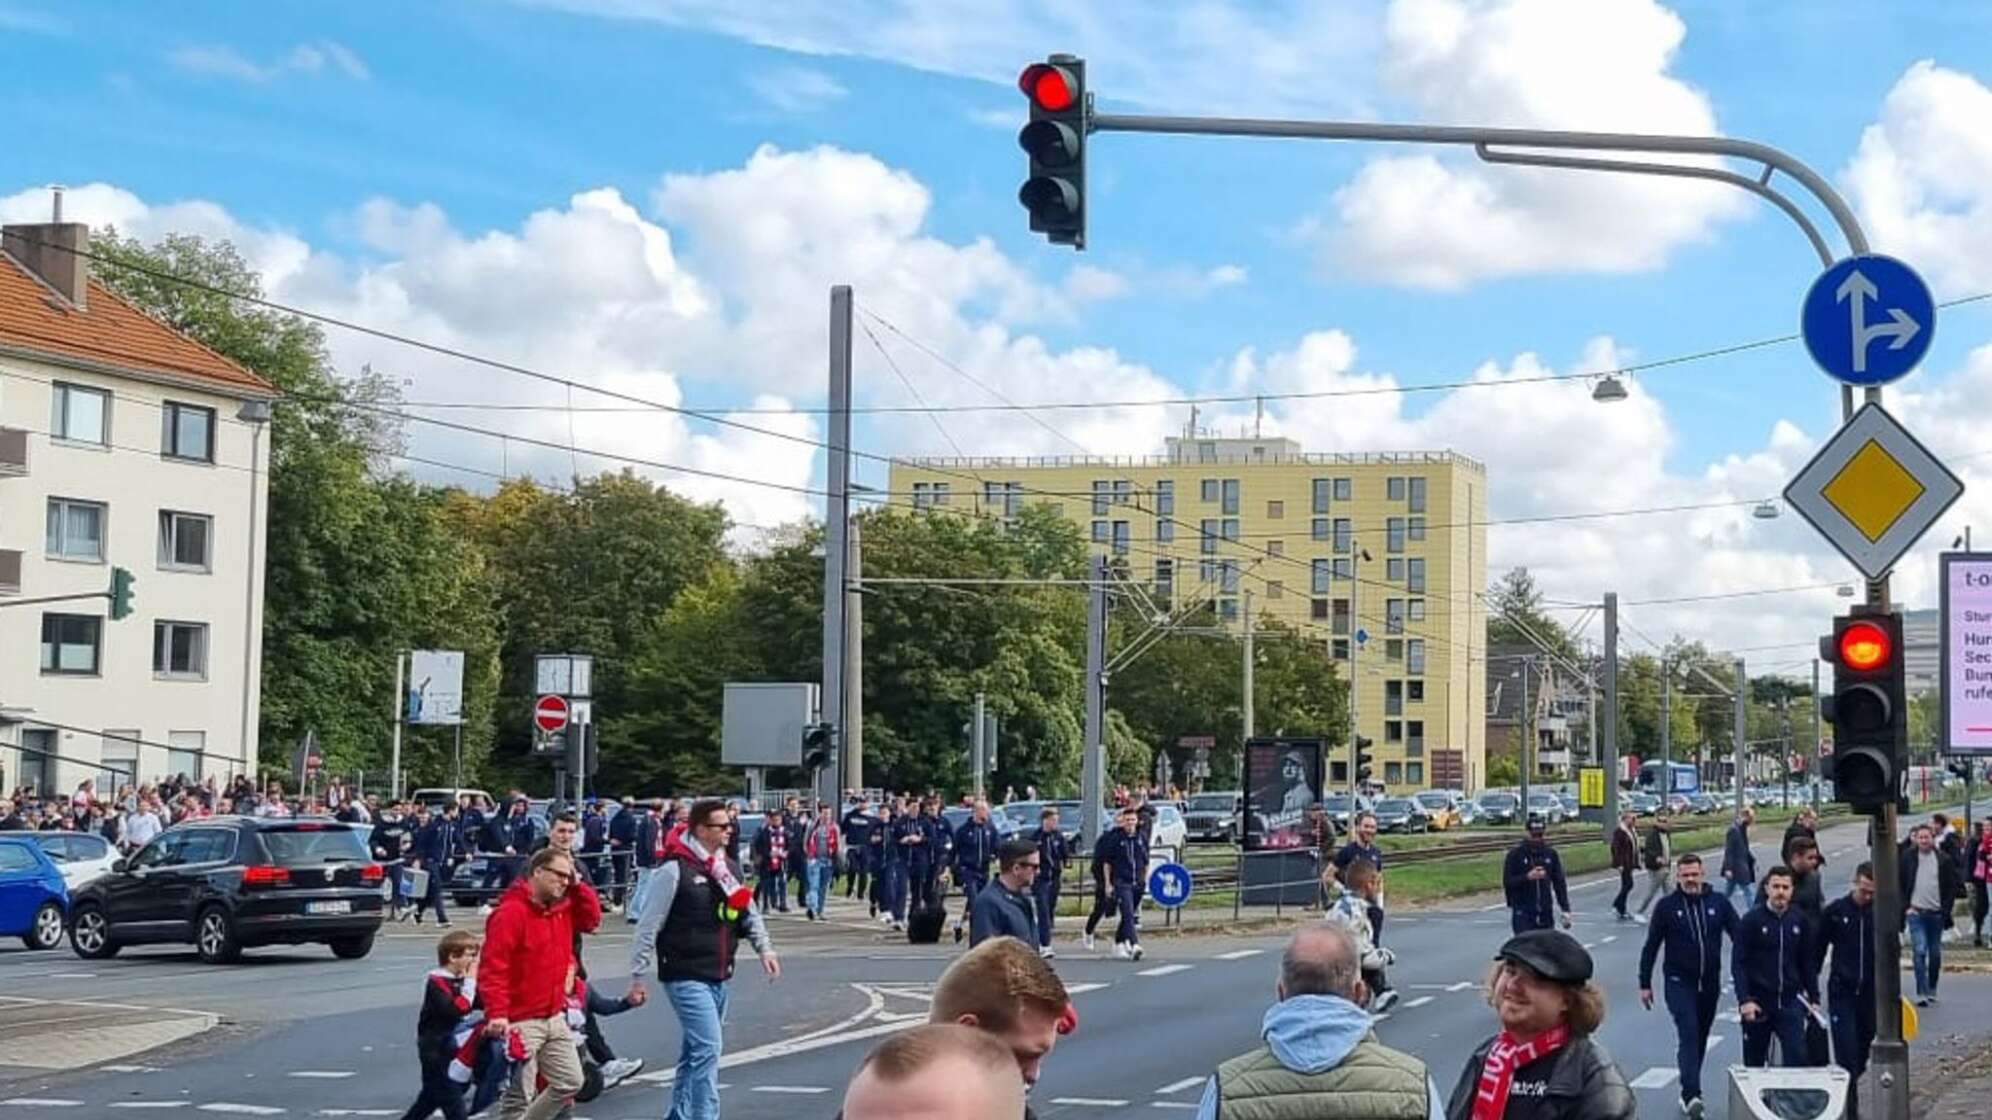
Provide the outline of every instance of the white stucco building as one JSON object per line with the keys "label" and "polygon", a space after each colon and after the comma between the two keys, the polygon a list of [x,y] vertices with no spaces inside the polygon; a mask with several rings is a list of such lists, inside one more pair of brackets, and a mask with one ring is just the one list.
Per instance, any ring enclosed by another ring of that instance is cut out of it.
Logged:
{"label": "white stucco building", "polygon": [[[28,783],[44,791],[71,790],[87,776],[104,785],[175,774],[227,776],[256,770],[269,408],[276,391],[267,381],[134,308],[91,279],[86,226],[53,223],[6,227],[0,239],[0,791]],[[45,602],[31,600],[107,590],[118,567],[135,577],[132,614],[115,620],[104,597]]]}

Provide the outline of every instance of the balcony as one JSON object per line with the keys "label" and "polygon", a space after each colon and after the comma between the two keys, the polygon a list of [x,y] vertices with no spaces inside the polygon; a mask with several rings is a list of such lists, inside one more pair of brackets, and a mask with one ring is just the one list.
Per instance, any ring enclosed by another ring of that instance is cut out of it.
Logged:
{"label": "balcony", "polygon": [[21,589],[23,554],[22,550],[0,549],[0,594],[18,594]]}
{"label": "balcony", "polygon": [[0,427],[0,477],[11,476],[25,476],[28,472],[28,434],[25,430]]}

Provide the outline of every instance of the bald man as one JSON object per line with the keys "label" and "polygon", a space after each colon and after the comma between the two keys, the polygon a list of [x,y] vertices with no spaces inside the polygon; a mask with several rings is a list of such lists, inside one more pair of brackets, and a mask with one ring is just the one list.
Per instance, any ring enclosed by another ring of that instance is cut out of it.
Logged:
{"label": "bald man", "polygon": [[989,1033],[957,1024],[927,1024],[888,1038],[867,1057],[855,1074],[843,1101],[842,1120],[1014,1120],[1024,1113],[1024,1085],[1013,1057],[1002,1043]]}

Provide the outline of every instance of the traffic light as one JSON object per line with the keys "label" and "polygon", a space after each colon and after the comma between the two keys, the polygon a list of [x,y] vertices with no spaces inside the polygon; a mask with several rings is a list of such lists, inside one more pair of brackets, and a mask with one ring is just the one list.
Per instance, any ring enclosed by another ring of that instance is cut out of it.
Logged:
{"label": "traffic light", "polygon": [[1835,619],[1833,633],[1821,639],[1821,658],[1833,666],[1833,692],[1820,700],[1821,717],[1835,727],[1830,773],[1838,800],[1861,812],[1875,812],[1896,799],[1906,762],[1907,712],[1901,617],[1898,613],[1858,611]]}
{"label": "traffic light", "polygon": [[805,768],[813,772],[821,770],[830,764],[834,751],[836,735],[834,725],[826,722],[809,725],[804,731],[802,763]]}
{"label": "traffic light", "polygon": [[1029,120],[1017,137],[1028,158],[1028,179],[1019,192],[1020,202],[1030,213],[1030,230],[1045,234],[1049,242],[1085,248],[1084,153],[1090,108],[1085,87],[1085,62],[1074,56],[1055,53],[1047,62],[1029,65],[1019,78],[1019,86],[1030,102]]}
{"label": "traffic light", "polygon": [[110,603],[110,617],[114,620],[121,620],[129,616],[133,611],[133,590],[135,580],[131,571],[122,567],[115,567],[112,571],[111,583],[108,592]]}
{"label": "traffic light", "polygon": [[1365,783],[1371,778],[1373,771],[1372,762],[1373,756],[1370,750],[1374,741],[1369,737],[1358,735],[1355,739],[1355,778],[1358,783]]}

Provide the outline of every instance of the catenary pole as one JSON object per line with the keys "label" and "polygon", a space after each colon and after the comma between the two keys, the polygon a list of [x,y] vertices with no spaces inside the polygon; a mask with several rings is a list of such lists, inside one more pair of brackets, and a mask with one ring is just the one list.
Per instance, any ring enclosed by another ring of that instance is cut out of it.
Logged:
{"label": "catenary pole", "polygon": [[1103,729],[1106,677],[1107,586],[1108,570],[1105,556],[1095,556],[1092,563],[1088,602],[1082,769],[1081,826],[1085,852],[1090,852],[1100,836],[1104,787],[1104,756]]}
{"label": "catenary pole", "polygon": [[1242,680],[1242,730],[1244,739],[1249,740],[1255,736],[1255,654],[1254,637],[1255,624],[1251,589],[1244,589],[1242,593],[1244,618]]}
{"label": "catenary pole", "polygon": [[[830,294],[827,440],[822,637],[821,719],[833,725],[837,736],[842,736],[845,720],[846,633],[844,615],[848,588],[847,582],[850,470],[849,466],[853,295],[849,285],[834,285]],[[813,775],[819,803],[835,804],[839,767],[832,764]]]}

